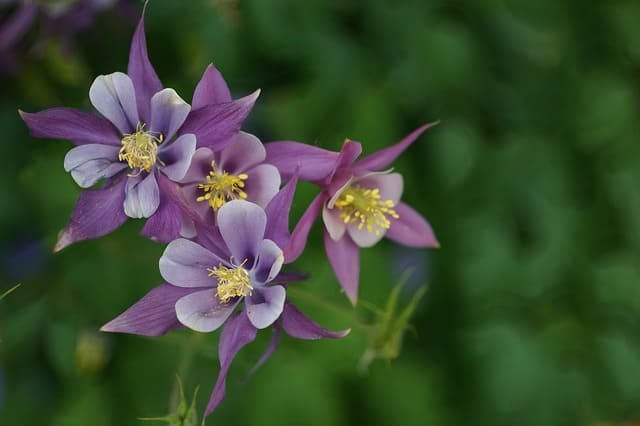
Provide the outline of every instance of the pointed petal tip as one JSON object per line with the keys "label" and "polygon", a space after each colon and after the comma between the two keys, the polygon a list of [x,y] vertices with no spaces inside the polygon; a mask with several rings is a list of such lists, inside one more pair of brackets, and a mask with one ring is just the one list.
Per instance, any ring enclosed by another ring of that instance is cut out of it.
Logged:
{"label": "pointed petal tip", "polygon": [[64,229],[59,235],[58,240],[53,250],[53,253],[57,253],[70,245],[74,242],[70,234],[67,229]]}

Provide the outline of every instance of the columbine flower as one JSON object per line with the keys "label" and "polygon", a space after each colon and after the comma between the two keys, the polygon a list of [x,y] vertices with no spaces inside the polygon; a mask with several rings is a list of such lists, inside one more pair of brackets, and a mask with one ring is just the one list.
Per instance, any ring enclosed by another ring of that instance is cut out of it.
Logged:
{"label": "columbine flower", "polygon": [[90,100],[104,118],[69,108],[55,108],[32,114],[20,112],[33,136],[40,137],[72,140],[77,146],[66,155],[64,167],[81,187],[89,188],[103,179],[108,179],[102,188],[83,191],[76,205],[69,224],[61,235],[55,249],[59,250],[76,241],[102,236],[119,227],[128,218],[148,218],[142,233],[151,238],[162,241],[169,241],[177,236],[182,222],[179,210],[169,199],[167,193],[175,190],[169,181],[178,181],[184,177],[196,148],[196,139],[201,138],[214,147],[222,148],[232,140],[257,98],[258,92],[236,101],[210,104],[216,92],[211,86],[219,87],[221,78],[213,66],[207,69],[194,94],[194,103],[199,107],[193,109],[172,89],[164,89],[147,56],[143,16],[133,37],[127,74],[118,72],[97,77],[89,91]]}
{"label": "columbine flower", "polygon": [[323,191],[314,199],[294,230],[290,244],[283,249],[288,263],[294,260],[302,253],[311,225],[321,213],[325,227],[324,242],[327,255],[338,280],[351,302],[356,304],[359,272],[359,248],[372,246],[385,236],[401,244],[414,247],[437,247],[438,243],[429,224],[415,211],[400,201],[403,188],[403,176],[385,169],[419,136],[432,125],[427,124],[421,127],[396,144],[356,161],[362,149],[358,142],[347,140],[339,153],[295,142],[274,142],[266,144],[267,162],[275,165],[285,179],[299,169],[300,179],[316,183]]}
{"label": "columbine flower", "polygon": [[[218,210],[218,228],[208,228],[209,232],[198,231],[197,242],[185,239],[177,239],[168,246],[160,261],[161,275],[169,282],[155,288],[122,314],[102,327],[101,331],[130,333],[151,336],[162,335],[172,329],[185,326],[200,331],[212,331],[224,324],[219,343],[220,372],[207,406],[206,415],[210,414],[224,398],[226,390],[226,375],[237,352],[256,338],[257,330],[271,326],[274,330],[272,342],[256,366],[261,365],[271,355],[278,343],[281,329],[294,337],[302,339],[341,338],[348,334],[349,330],[334,332],[326,330],[300,312],[294,305],[286,300],[284,283],[290,280],[279,272],[284,259],[280,247],[288,241],[288,216],[296,181],[295,177],[271,200],[265,211],[255,204],[241,200],[230,201]],[[244,301],[242,308],[236,309]]]}
{"label": "columbine flower", "polygon": [[[249,133],[239,132],[232,142],[225,148],[219,152],[214,152],[208,148],[199,148],[194,155],[189,169],[181,182],[183,196],[189,202],[205,223],[213,224],[216,212],[228,202],[234,200],[245,200],[250,201],[264,208],[278,191],[281,183],[279,171],[273,166],[264,162],[266,154],[262,141]],[[193,236],[192,231],[182,235]]]}

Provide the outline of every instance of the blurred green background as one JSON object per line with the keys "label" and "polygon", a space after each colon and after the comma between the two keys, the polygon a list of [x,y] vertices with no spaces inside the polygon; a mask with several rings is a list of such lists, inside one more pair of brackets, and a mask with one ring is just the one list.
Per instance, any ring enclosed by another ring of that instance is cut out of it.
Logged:
{"label": "blurred green background", "polygon": [[[312,277],[289,294],[312,317],[331,329],[354,328],[345,340],[306,342],[284,337],[274,356],[245,383],[245,375],[270,341],[269,330],[241,352],[231,368],[226,400],[209,419],[207,425],[625,425],[640,424],[640,119],[640,4],[636,1],[384,0],[151,0],[146,15],[149,55],[162,81],[188,100],[205,66],[212,62],[221,70],[236,98],[261,87],[261,96],[244,128],[265,140],[291,139],[337,150],[346,136],[362,142],[366,154],[387,146],[427,121],[441,120],[394,164],[405,177],[405,200],[430,220],[443,247],[438,250],[407,250],[386,241],[362,253],[360,300],[382,306],[404,269],[411,265],[416,271],[401,293],[401,305],[407,304],[420,285],[428,282],[428,291],[414,313],[398,359],[373,361],[367,374],[358,373],[357,363],[370,344],[376,317],[362,305],[352,312],[324,257],[319,225],[314,228],[307,251],[295,266]],[[136,418],[166,415],[179,373],[189,396],[200,385],[197,407],[201,414],[218,373],[217,333],[203,335],[180,330],[161,338],[101,334],[97,330],[161,281],[156,263],[164,247],[137,236],[143,222],[132,222],[103,239],[79,243],[54,256],[51,252],[58,232],[66,224],[79,190],[61,164],[70,142],[32,139],[15,110],[34,111],[55,106],[72,106],[91,111],[87,91],[95,75],[125,70],[135,19],[111,11],[100,14],[91,26],[76,35],[73,49],[63,48],[55,38],[39,44],[37,55],[27,48],[18,73],[0,77],[0,122],[3,163],[0,170],[0,294],[18,282],[23,285],[0,302],[0,426],[145,425]],[[301,185],[296,196],[292,218],[296,221],[315,192],[311,185]]]}

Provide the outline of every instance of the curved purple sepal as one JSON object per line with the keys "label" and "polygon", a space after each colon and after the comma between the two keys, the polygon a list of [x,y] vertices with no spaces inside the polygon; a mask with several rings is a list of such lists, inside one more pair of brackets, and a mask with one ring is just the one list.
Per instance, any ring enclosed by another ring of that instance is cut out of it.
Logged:
{"label": "curved purple sepal", "polygon": [[234,313],[227,321],[221,333],[219,344],[219,357],[221,368],[215,385],[206,409],[205,416],[208,416],[220,403],[224,398],[226,391],[226,377],[230,366],[235,356],[240,349],[255,339],[258,330],[251,324],[244,310]]}
{"label": "curved purple sepal", "polygon": [[411,247],[433,247],[438,248],[439,244],[431,227],[427,221],[418,213],[406,204],[401,201],[395,208],[399,217],[398,219],[390,218],[391,224],[390,228],[386,231],[386,237],[400,244]]}
{"label": "curved purple sepal", "polygon": [[212,63],[206,69],[201,79],[195,88],[192,103],[192,108],[197,109],[205,106],[228,102],[232,100],[230,92],[228,87],[220,72],[216,68]]}
{"label": "curved purple sepal", "polygon": [[208,147],[214,152],[219,151],[229,144],[240,129],[242,125],[252,108],[260,92],[259,90],[249,95],[237,100],[220,104],[210,105],[191,111],[180,130],[181,134],[192,133],[196,135],[197,143],[197,147]]}
{"label": "curved purple sepal", "polygon": [[350,329],[339,331],[330,331],[325,329],[302,313],[297,307],[290,302],[286,300],[280,321],[285,332],[291,336],[296,338],[308,340],[316,340],[322,338],[330,338],[335,339],[342,338],[350,333]]}
{"label": "curved purple sepal", "polygon": [[163,86],[152,65],[149,59],[147,49],[146,39],[144,31],[144,10],[132,39],[129,57],[128,69],[127,73],[134,85],[140,119],[145,123],[150,121],[150,101],[154,94],[162,90]]}
{"label": "curved purple sepal", "polygon": [[124,186],[127,181],[126,177],[120,176],[115,182],[109,181],[102,189],[88,190],[83,190],[76,203],[69,223],[60,235],[53,252],[57,252],[77,241],[99,237],[108,234],[122,225],[127,219],[123,207],[125,195]]}
{"label": "curved purple sepal", "polygon": [[273,165],[277,167],[283,180],[287,180],[291,178],[298,167],[299,169],[299,179],[305,181],[321,184],[326,179],[334,173],[338,161],[339,153],[293,141],[278,141],[265,144],[267,156],[265,162]]}
{"label": "curved purple sepal", "polygon": [[183,288],[164,283],[153,289],[137,302],[120,315],[103,326],[100,330],[106,332],[126,333],[147,336],[160,336],[175,328],[183,328],[182,324],[178,321],[175,311],[175,303],[181,298],[191,293],[201,289],[195,288]]}
{"label": "curved purple sepal", "polygon": [[313,224],[321,212],[323,204],[325,200],[325,194],[323,193],[317,195],[307,209],[292,232],[288,243],[283,250],[285,259],[285,264],[293,263],[302,253],[305,247],[309,233]]}
{"label": "curved purple sepal", "polygon": [[440,122],[434,122],[423,125],[395,144],[387,148],[383,149],[363,158],[355,164],[355,167],[366,170],[375,171],[385,169],[405,150],[425,131],[429,128],[439,123]]}
{"label": "curved purple sepal", "polygon": [[121,137],[115,126],[104,118],[73,108],[51,108],[35,113],[18,112],[27,125],[33,137],[69,140],[77,145],[94,144],[120,145]]}
{"label": "curved purple sepal", "polygon": [[359,248],[351,239],[348,235],[344,235],[341,239],[334,241],[326,230],[324,232],[324,243],[326,253],[335,275],[344,291],[351,303],[355,306],[357,302],[358,285],[359,277]]}

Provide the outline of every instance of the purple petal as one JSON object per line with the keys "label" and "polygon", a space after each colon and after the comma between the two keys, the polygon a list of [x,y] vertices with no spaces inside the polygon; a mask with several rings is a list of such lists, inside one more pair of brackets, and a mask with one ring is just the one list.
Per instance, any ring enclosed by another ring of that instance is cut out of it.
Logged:
{"label": "purple petal", "polygon": [[111,177],[120,171],[126,168],[127,164],[118,162],[117,159],[119,149],[117,146],[107,145],[92,144],[78,146],[69,151],[66,155],[64,161],[64,167],[67,172],[70,172],[73,178],[78,185],[83,188],[88,188],[92,186],[102,179]]}
{"label": "purple petal", "polygon": [[124,186],[127,180],[125,177],[121,177],[113,182],[109,182],[101,189],[82,191],[75,206],[69,223],[60,236],[54,250],[56,252],[77,241],[99,237],[109,233],[123,224],[127,219],[122,207],[125,196]]}
{"label": "purple petal", "polygon": [[390,239],[400,244],[412,247],[434,247],[438,248],[439,244],[431,227],[427,221],[418,213],[406,204],[401,202],[397,205],[395,209],[399,216],[399,219],[391,219],[391,226],[385,235]]}
{"label": "purple petal", "polygon": [[215,330],[221,326],[232,313],[238,302],[232,303],[221,303],[216,294],[218,290],[214,288],[192,293],[183,297],[175,303],[175,310],[178,320],[187,327],[196,331],[203,332],[210,332]]}
{"label": "purple petal", "polygon": [[244,311],[240,311],[229,318],[224,327],[221,334],[219,344],[219,357],[221,368],[215,385],[206,409],[205,416],[207,416],[218,406],[225,396],[226,390],[226,377],[231,364],[235,356],[240,349],[255,339],[257,332],[256,328],[252,325]]}
{"label": "purple petal", "polygon": [[[389,174],[377,174],[366,177],[356,182],[367,188],[378,188],[381,196],[380,200],[391,200],[396,205],[398,204],[403,190],[403,177],[398,173],[391,173]],[[370,247],[374,245],[382,238],[388,230],[384,228],[380,228],[373,226],[373,232],[369,232],[365,225],[362,229],[358,229],[359,222],[355,222],[347,224],[346,228],[352,240],[360,247]],[[389,220],[393,219],[390,215],[386,215]],[[380,232],[377,236],[376,229]]]}
{"label": "purple petal", "polygon": [[322,210],[322,216],[326,231],[328,232],[330,236],[334,241],[341,239],[346,231],[346,226],[343,219],[340,216],[340,209],[336,208],[329,208],[325,203]]}
{"label": "purple petal", "polygon": [[374,153],[364,158],[356,163],[355,166],[362,169],[374,171],[383,169],[387,167],[405,150],[427,129],[439,123],[433,123],[425,124],[394,145]]}
{"label": "purple petal", "polygon": [[176,191],[171,182],[161,174],[157,176],[160,192],[160,205],[156,211],[147,221],[141,232],[141,234],[149,238],[154,241],[168,243],[178,237],[183,221],[182,214],[179,208],[168,196],[167,191]]}
{"label": "purple petal", "polygon": [[206,106],[196,110],[192,110],[181,129],[181,133],[192,133],[196,135],[198,147],[206,146],[216,152],[220,151],[229,144],[240,129],[245,119],[251,110],[260,92],[259,90],[252,94],[243,98],[230,102]]}
{"label": "purple petal", "polygon": [[323,182],[326,178],[334,173],[339,155],[338,153],[313,146],[291,141],[279,141],[265,144],[266,154],[266,158],[265,162],[272,164],[278,168],[283,180],[288,180],[299,166],[299,179],[306,181],[317,183]]}
{"label": "purple petal", "polygon": [[330,331],[323,328],[317,323],[306,316],[294,305],[288,301],[285,303],[281,318],[282,326],[286,333],[293,337],[308,340],[316,340],[322,338],[330,338],[335,339],[342,338],[349,334],[351,330],[349,329],[341,331]]}
{"label": "purple petal", "polygon": [[285,263],[291,263],[297,259],[302,253],[306,245],[308,235],[313,224],[320,213],[326,197],[325,193],[321,193],[316,196],[303,215],[296,226],[287,245],[284,249]]}
{"label": "purple petal", "polygon": [[18,112],[29,128],[31,135],[35,137],[57,139],[70,140],[77,145],[92,144],[103,144],[120,146],[121,142],[121,136],[113,124],[101,117],[72,108],[52,108],[36,113]]}
{"label": "purple petal", "polygon": [[273,280],[280,271],[284,260],[284,257],[281,249],[272,240],[266,239],[261,242],[258,257],[257,265],[254,267],[253,272],[255,279],[262,283],[267,283]]}
{"label": "purple petal", "polygon": [[362,152],[362,148],[361,143],[350,140],[346,140],[343,145],[339,154],[336,169],[349,167]]}
{"label": "purple petal", "polygon": [[255,203],[264,208],[269,202],[279,191],[281,181],[279,172],[275,167],[269,164],[261,164],[247,171],[248,178],[245,182],[245,187],[244,189],[247,194],[247,200]]}
{"label": "purple petal", "polygon": [[197,243],[182,238],[173,241],[168,245],[159,261],[159,267],[162,277],[171,284],[181,287],[213,287],[218,284],[215,279],[209,276],[208,269],[223,263],[221,259]]}
{"label": "purple petal", "polygon": [[144,11],[133,37],[130,51],[128,69],[127,73],[131,79],[135,90],[138,110],[142,122],[149,122],[150,116],[150,101],[153,95],[162,89],[162,84],[149,60],[147,50],[146,40],[144,32]]}
{"label": "purple petal", "polygon": [[139,121],[135,91],[130,78],[125,74],[120,72],[116,72],[108,75],[101,75],[96,78],[90,88],[89,93],[89,97],[93,106],[106,118],[114,124],[120,131],[123,134],[133,133],[137,127]]}
{"label": "purple petal", "polygon": [[265,238],[271,239],[280,247],[286,247],[290,239],[289,226],[289,218],[290,210],[297,183],[297,172],[293,176],[289,181],[271,200],[265,208],[265,212],[267,216],[267,223],[265,231]]}
{"label": "purple petal", "polygon": [[246,260],[249,266],[253,265],[261,243],[263,239],[266,225],[266,215],[263,209],[259,206],[251,202],[240,200],[232,200],[224,205],[218,210],[217,217],[218,226],[221,234],[237,265]]}
{"label": "purple petal", "polygon": [[286,296],[286,291],[284,287],[279,285],[255,288],[252,295],[245,297],[245,308],[252,325],[259,329],[263,329],[274,323],[278,318],[282,312]]}
{"label": "purple petal", "polygon": [[124,210],[126,215],[132,218],[147,218],[154,214],[159,205],[160,199],[159,189],[154,172],[150,172],[146,177],[129,178],[125,187],[125,191]]}
{"label": "purple petal", "polygon": [[176,93],[174,89],[166,88],[154,94],[151,100],[151,116],[149,124],[149,129],[154,132],[162,133],[164,140],[169,141],[184,122],[192,107],[187,103]]}
{"label": "purple petal", "polygon": [[196,139],[194,134],[183,134],[174,141],[168,144],[159,154],[160,159],[166,164],[159,169],[171,180],[176,181],[183,179],[189,167],[196,148]]}
{"label": "purple petal", "polygon": [[206,69],[201,79],[195,89],[192,102],[193,109],[197,109],[205,106],[228,102],[232,100],[227,84],[220,73],[212,63]]}
{"label": "purple petal", "polygon": [[359,272],[359,248],[351,239],[347,234],[341,240],[334,241],[325,230],[324,235],[324,241],[326,253],[330,263],[339,282],[351,303],[355,306],[357,299]]}
{"label": "purple petal", "polygon": [[264,146],[258,138],[251,134],[240,131],[233,139],[231,143],[222,150],[219,155],[220,158],[219,167],[231,174],[238,174],[246,171],[252,167],[261,163],[265,160],[266,154]]}
{"label": "purple petal", "polygon": [[103,326],[100,330],[106,332],[112,332],[127,333],[148,336],[159,336],[164,334],[173,329],[182,327],[176,315],[175,306],[176,302],[181,298],[194,291],[194,289],[177,287],[167,284],[162,284],[153,289],[137,302],[120,315]]}
{"label": "purple petal", "polygon": [[181,183],[186,184],[196,184],[205,182],[207,176],[212,169],[211,163],[214,158],[213,152],[207,148],[198,148],[193,155],[191,162],[187,171],[181,180]]}

